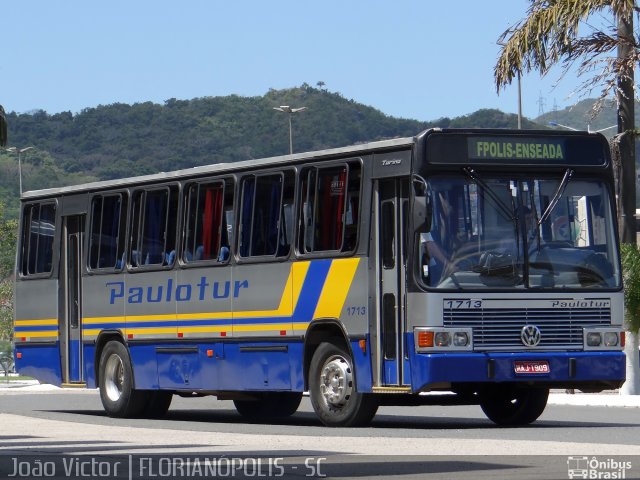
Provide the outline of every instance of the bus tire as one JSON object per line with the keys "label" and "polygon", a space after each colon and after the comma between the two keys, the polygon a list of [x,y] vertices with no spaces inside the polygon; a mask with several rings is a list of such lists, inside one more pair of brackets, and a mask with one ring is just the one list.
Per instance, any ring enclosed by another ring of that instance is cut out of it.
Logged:
{"label": "bus tire", "polygon": [[165,416],[171,404],[173,396],[172,392],[157,390],[145,392],[147,393],[147,401],[142,413],[145,418],[156,419],[161,418]]}
{"label": "bus tire", "polygon": [[99,386],[101,401],[108,416],[125,418],[139,416],[145,407],[149,398],[148,392],[134,389],[133,372],[127,349],[123,344],[117,341],[110,341],[105,346],[100,356],[99,373]]}
{"label": "bus tire", "polygon": [[310,400],[315,412],[324,425],[332,427],[340,427],[363,426],[369,423],[375,415],[379,404],[376,397],[371,394],[364,394],[356,391],[353,361],[348,352],[334,344],[325,342],[320,344],[314,353],[309,367],[309,386]]}
{"label": "bus tire", "polygon": [[259,394],[257,400],[234,400],[234,404],[238,412],[245,418],[256,420],[272,418],[283,418],[293,415],[297,410],[300,404],[302,397],[302,392],[267,392]]}
{"label": "bus tire", "polygon": [[530,424],[540,417],[546,406],[550,389],[543,388],[523,387],[508,385],[503,386],[497,386],[482,393],[480,397],[480,406],[487,417],[492,421],[498,425],[510,426]]}

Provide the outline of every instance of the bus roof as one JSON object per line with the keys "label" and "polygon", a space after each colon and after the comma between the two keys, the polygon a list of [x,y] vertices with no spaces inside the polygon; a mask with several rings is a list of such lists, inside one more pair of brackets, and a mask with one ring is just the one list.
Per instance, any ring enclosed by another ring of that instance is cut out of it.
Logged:
{"label": "bus roof", "polygon": [[87,183],[55,188],[28,191],[23,193],[22,199],[27,200],[36,198],[127,187],[140,184],[175,180],[210,174],[221,174],[251,168],[285,165],[317,159],[349,155],[356,155],[375,151],[411,147],[415,142],[415,137],[404,137],[394,139],[378,141],[336,148],[279,156],[225,163],[212,164],[167,172]]}

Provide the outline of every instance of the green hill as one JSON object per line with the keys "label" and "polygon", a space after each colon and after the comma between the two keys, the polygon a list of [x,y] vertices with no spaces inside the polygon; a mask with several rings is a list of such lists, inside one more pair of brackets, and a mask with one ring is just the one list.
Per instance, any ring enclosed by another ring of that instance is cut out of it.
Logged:
{"label": "green hill", "polygon": [[[603,130],[602,132],[605,136],[610,137],[616,133],[616,128],[607,128],[617,125],[616,106],[614,101],[606,101],[599,112],[594,112],[595,99],[585,99],[572,106],[559,110],[548,112],[534,119],[535,122],[544,125],[548,125],[553,122],[577,129],[595,131]],[[636,102],[636,125],[640,120],[640,104]]]}
{"label": "green hill", "polygon": [[[169,99],[162,105],[149,102],[131,105],[115,104],[84,109],[78,115],[67,112],[50,115],[42,110],[24,114],[9,113],[9,144],[21,147],[32,146],[36,148],[23,154],[23,177],[24,191],[66,185],[101,179],[110,179],[192,167],[207,164],[273,156],[288,153],[288,115],[272,110],[278,105],[307,106],[306,111],[293,115],[293,151],[308,151],[396,137],[411,136],[428,127],[470,127],[515,128],[517,121],[516,116],[495,110],[481,110],[466,116],[425,122],[391,117],[376,109],[345,98],[340,94],[304,84],[300,87],[282,90],[271,90],[262,96],[252,97],[231,96],[198,98],[190,100]],[[16,216],[18,204],[18,172],[15,154],[0,154],[0,202],[6,203],[9,217]],[[525,119],[524,128],[535,128],[535,124]]]}

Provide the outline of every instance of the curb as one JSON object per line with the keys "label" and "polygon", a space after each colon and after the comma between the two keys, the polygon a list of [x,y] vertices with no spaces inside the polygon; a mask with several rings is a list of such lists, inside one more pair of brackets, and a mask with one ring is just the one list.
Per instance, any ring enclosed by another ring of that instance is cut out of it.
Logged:
{"label": "curb", "polygon": [[[582,393],[571,394],[563,393],[550,393],[548,401],[548,405],[575,406],[609,407],[640,408],[640,395],[625,395],[617,393],[584,394]],[[48,384],[40,384],[35,380],[29,381],[17,381],[5,383],[0,382],[0,394],[10,393],[45,392],[58,393],[75,392],[73,393],[86,392],[95,392],[97,389],[65,389]]]}
{"label": "curb", "polygon": [[595,394],[561,394],[551,393],[549,396],[548,404],[557,405],[579,406],[608,407],[640,408],[640,395],[626,395],[613,393]]}

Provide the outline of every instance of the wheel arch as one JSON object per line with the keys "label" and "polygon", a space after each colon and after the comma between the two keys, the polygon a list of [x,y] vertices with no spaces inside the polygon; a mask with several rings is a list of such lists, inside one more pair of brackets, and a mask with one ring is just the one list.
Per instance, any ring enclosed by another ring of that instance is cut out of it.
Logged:
{"label": "wheel arch", "polygon": [[[348,352],[352,359],[354,358],[353,353],[347,332],[343,324],[337,318],[325,318],[315,320],[310,324],[304,337],[303,356],[304,388],[308,391],[309,372],[311,361],[316,350],[321,343],[325,342],[329,342],[344,348]],[[357,372],[354,367],[354,379],[356,378]]]}
{"label": "wheel arch", "polygon": [[[96,340],[96,344],[94,362],[94,371],[96,386],[100,386],[100,359],[105,346],[111,341],[116,341],[123,344],[129,355],[129,361],[131,362],[129,351],[123,335],[120,330],[102,330]],[[135,387],[135,375],[132,367],[133,384]]]}

